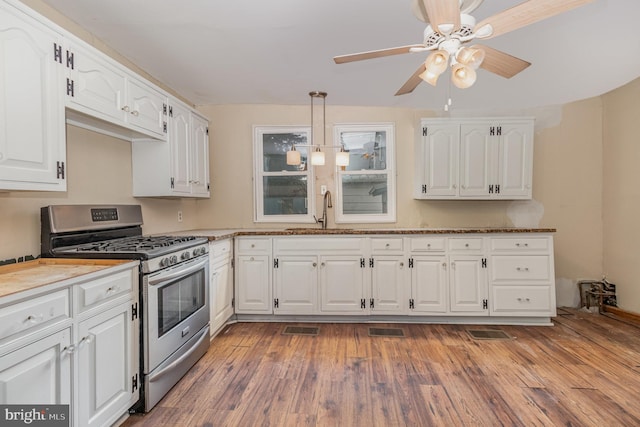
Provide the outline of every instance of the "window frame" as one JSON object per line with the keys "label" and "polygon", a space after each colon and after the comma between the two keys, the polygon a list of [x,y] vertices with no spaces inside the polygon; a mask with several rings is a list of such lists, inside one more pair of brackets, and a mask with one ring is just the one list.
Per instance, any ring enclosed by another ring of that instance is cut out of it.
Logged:
{"label": "window frame", "polygon": [[[306,140],[305,144],[297,144],[306,148],[309,162],[310,154],[309,143],[311,136],[311,130],[309,126],[253,126],[253,133],[254,141],[253,145],[254,169],[253,184],[254,196],[254,223],[315,223],[314,212],[315,214],[315,193],[314,189],[315,179],[313,168],[308,162],[307,171],[290,171],[268,172],[264,171],[264,155],[263,151],[264,135],[288,133],[295,134],[306,134]],[[307,214],[281,215],[266,215],[264,211],[264,185],[263,181],[265,176],[306,176],[307,180],[307,195],[306,199],[307,209]]]}
{"label": "window frame", "polygon": [[[334,124],[334,146],[338,147],[341,146],[341,134],[344,132],[386,132],[386,162],[385,169],[373,170],[347,171],[343,171],[341,167],[336,165],[335,170],[335,181],[336,199],[334,204],[335,208],[335,223],[393,223],[397,222],[396,215],[396,174],[395,149],[395,123],[389,123],[351,124]],[[346,175],[382,175],[387,174],[387,213],[371,214],[345,214],[343,203],[343,177]]]}

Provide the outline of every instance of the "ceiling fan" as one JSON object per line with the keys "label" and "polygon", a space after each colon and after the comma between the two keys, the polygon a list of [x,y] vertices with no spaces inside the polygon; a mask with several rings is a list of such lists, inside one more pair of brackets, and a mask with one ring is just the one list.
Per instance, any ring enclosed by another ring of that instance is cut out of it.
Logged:
{"label": "ceiling fan", "polygon": [[425,30],[423,43],[333,57],[337,64],[408,53],[432,51],[426,60],[397,92],[396,96],[412,92],[422,80],[435,86],[438,78],[447,68],[451,66],[451,81],[459,88],[469,88],[476,80],[476,69],[479,67],[506,78],[510,78],[527,68],[531,63],[485,45],[465,46],[474,39],[486,40],[509,32],[586,4],[595,0],[528,0],[494,15],[476,24],[475,18],[469,14],[479,6],[483,0],[412,0],[412,11],[418,19],[428,24]]}

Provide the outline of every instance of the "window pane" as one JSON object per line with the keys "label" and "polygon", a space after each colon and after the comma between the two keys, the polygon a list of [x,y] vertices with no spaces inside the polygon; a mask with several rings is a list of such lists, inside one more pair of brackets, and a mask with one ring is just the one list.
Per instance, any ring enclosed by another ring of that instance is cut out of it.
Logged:
{"label": "window pane", "polygon": [[263,179],[264,200],[263,198],[264,215],[284,215],[307,214],[307,176],[265,176]]}
{"label": "window pane", "polygon": [[366,175],[354,174],[344,174],[342,177],[342,205],[344,214],[387,214],[387,174]]}
{"label": "window pane", "polygon": [[289,171],[302,171],[307,169],[307,147],[296,147],[296,150],[300,152],[301,156],[301,165],[287,165],[286,160],[286,153],[291,149],[292,145],[301,144],[307,144],[307,133],[270,133],[268,134],[263,134],[263,170],[266,172]]}
{"label": "window pane", "polygon": [[386,154],[387,144],[386,131],[346,131],[340,133],[340,138],[345,150],[349,152],[349,164],[345,170],[385,170],[387,161]]}

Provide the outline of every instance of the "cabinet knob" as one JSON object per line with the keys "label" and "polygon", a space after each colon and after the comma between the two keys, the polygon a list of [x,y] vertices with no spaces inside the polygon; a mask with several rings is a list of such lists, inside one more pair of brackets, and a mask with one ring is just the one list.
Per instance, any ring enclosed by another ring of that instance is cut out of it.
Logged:
{"label": "cabinet knob", "polygon": [[467,244],[466,242],[465,247],[467,247],[468,249],[469,245],[468,242]]}
{"label": "cabinet knob", "polygon": [[430,248],[431,246],[431,245],[429,242],[427,245],[427,248]]}
{"label": "cabinet knob", "polygon": [[404,264],[403,262],[399,262],[401,263],[399,264],[401,268],[405,265]]}
{"label": "cabinet knob", "polygon": [[445,270],[447,266],[446,262],[445,261],[444,263],[443,261],[442,266]]}
{"label": "cabinet knob", "polygon": [[325,264],[323,261],[321,264],[321,267],[324,267],[325,265]]}
{"label": "cabinet knob", "polygon": [[254,257],[250,257],[250,261],[254,261]]}
{"label": "cabinet knob", "polygon": [[385,245],[386,248],[390,247],[390,245],[391,244],[387,243]]}
{"label": "cabinet knob", "polygon": [[254,248],[255,246],[255,244],[251,244],[251,248]]}
{"label": "cabinet knob", "polygon": [[74,345],[69,345],[71,346],[66,346],[62,349],[61,354],[68,353],[70,354],[75,352],[76,349]]}
{"label": "cabinet knob", "polygon": [[130,110],[130,108],[129,107],[125,105],[126,106],[124,106],[120,109],[126,112],[129,112]]}
{"label": "cabinet knob", "polygon": [[312,265],[313,267],[317,267],[317,263],[315,262],[313,262]]}
{"label": "cabinet knob", "polygon": [[457,188],[457,185],[455,184],[453,184],[452,188],[455,189]]}
{"label": "cabinet knob", "polygon": [[529,268],[527,267],[517,267],[516,270],[519,271],[528,272],[529,270]]}
{"label": "cabinet knob", "polygon": [[462,189],[466,189],[466,185],[462,185],[461,187]]}
{"label": "cabinet knob", "polygon": [[139,111],[135,110],[131,112],[132,115],[137,117],[138,115],[139,117]]}

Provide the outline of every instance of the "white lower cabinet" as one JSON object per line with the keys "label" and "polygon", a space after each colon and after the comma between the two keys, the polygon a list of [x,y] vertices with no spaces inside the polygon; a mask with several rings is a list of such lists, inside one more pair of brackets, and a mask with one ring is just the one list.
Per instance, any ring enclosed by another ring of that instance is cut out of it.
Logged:
{"label": "white lower cabinet", "polygon": [[539,237],[523,236],[521,237],[497,238],[490,238],[491,268],[490,280],[491,294],[491,316],[556,316],[555,278],[553,256],[553,241],[551,237]]}
{"label": "white lower cabinet", "polygon": [[318,260],[316,256],[284,256],[278,258],[277,268],[274,269],[274,312],[277,314],[316,314],[318,310],[317,297],[318,271]]}
{"label": "white lower cabinet", "polygon": [[366,313],[367,303],[366,279],[364,266],[365,261],[363,257],[356,255],[325,255],[320,257],[320,280],[319,284],[321,295],[320,311],[324,313],[355,314],[361,314]]}
{"label": "white lower cabinet", "polygon": [[63,330],[51,334],[32,342],[26,342],[24,346],[10,353],[1,355],[0,360],[0,404],[69,404],[71,400],[71,363],[73,355],[69,350],[71,343],[71,331],[68,327]]}
{"label": "white lower cabinet", "polygon": [[232,253],[232,240],[226,240],[219,242],[211,242],[209,251],[210,257],[210,333],[211,337],[215,336],[226,323],[234,314],[233,272]]}
{"label": "white lower cabinet", "polygon": [[553,243],[550,234],[523,233],[519,237],[503,234],[487,237],[486,233],[396,237],[327,236],[248,237],[237,238],[236,273],[236,313],[241,314],[311,315],[390,315],[435,316],[459,317],[459,321],[472,318],[485,323],[481,318],[492,316],[526,318],[526,322],[548,324],[550,317],[555,315],[555,285],[553,267]]}
{"label": "white lower cabinet", "polygon": [[411,296],[410,303],[411,313],[422,315],[432,313],[438,313],[440,314],[448,312],[448,281],[447,258],[443,255],[433,255],[429,256],[421,255],[415,255],[410,258],[409,263],[411,270]]}
{"label": "white lower cabinet", "polygon": [[241,237],[235,238],[235,246],[234,250],[235,256],[235,311],[239,314],[272,314],[273,310],[271,273],[272,275],[271,254],[272,239],[267,237]]}
{"label": "white lower cabinet", "polygon": [[450,311],[457,314],[461,314],[488,315],[488,287],[486,277],[486,258],[480,255],[450,255]]}
{"label": "white lower cabinet", "polygon": [[78,426],[97,426],[110,425],[129,409],[137,399],[131,399],[138,394],[137,331],[130,327],[132,316],[132,305],[130,300],[89,318],[79,323],[76,349],[78,366],[78,391],[76,407]]}
{"label": "white lower cabinet", "polygon": [[15,328],[5,328],[0,335],[0,404],[70,404],[71,427],[110,426],[126,414],[139,398],[139,350],[138,289],[138,262],[132,261],[69,280],[55,290],[25,291],[25,295],[15,294],[0,298],[0,317],[10,324],[26,323],[33,326],[15,333]]}

